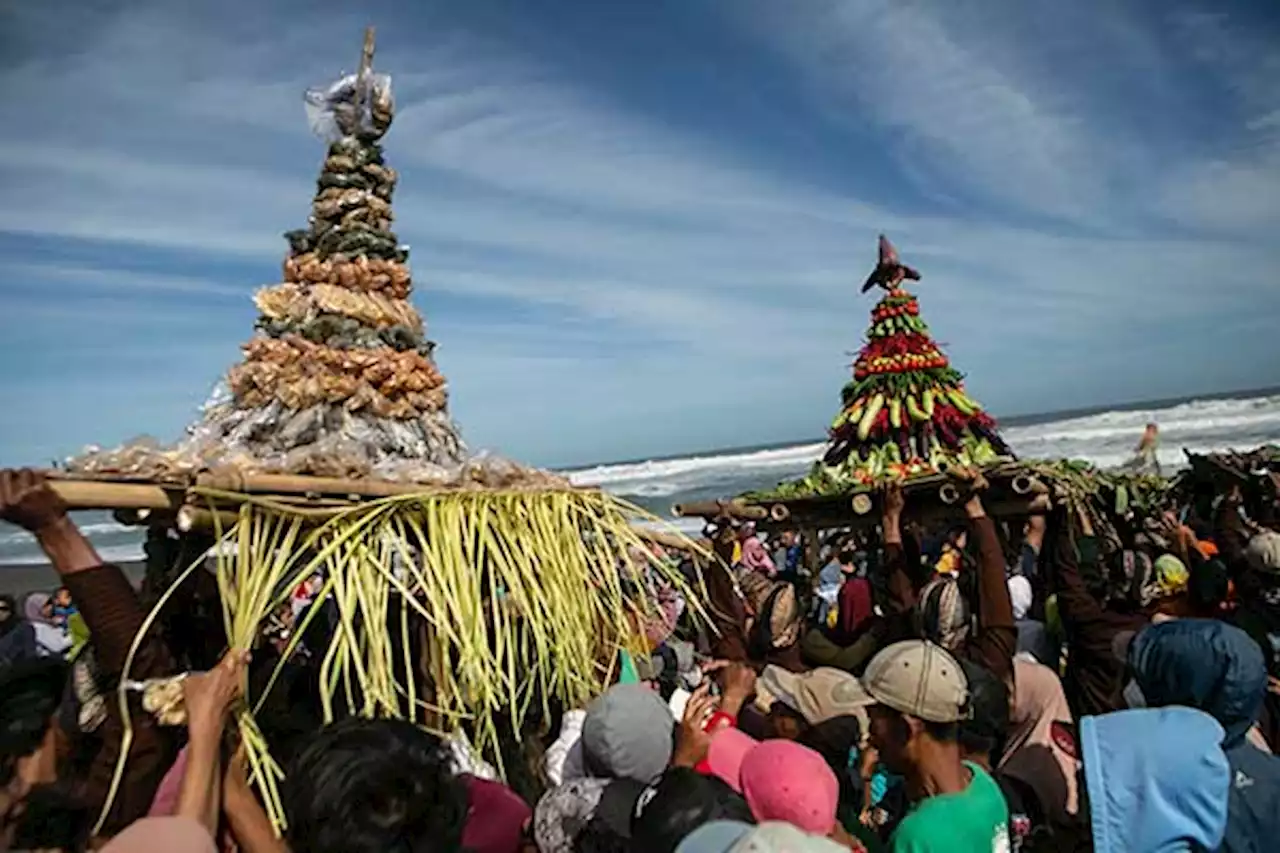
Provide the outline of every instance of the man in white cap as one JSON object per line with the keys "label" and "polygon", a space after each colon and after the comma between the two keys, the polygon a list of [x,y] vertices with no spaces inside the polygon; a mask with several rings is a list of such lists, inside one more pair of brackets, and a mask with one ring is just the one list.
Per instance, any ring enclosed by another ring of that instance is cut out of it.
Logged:
{"label": "man in white cap", "polygon": [[869,710],[871,741],[886,769],[903,777],[911,809],[891,837],[894,853],[1002,853],[1009,850],[1007,806],[997,783],[977,765],[962,760],[957,725],[970,714],[967,680],[958,661],[942,647],[923,640],[909,640],[889,645],[871,660],[862,678],[863,688],[877,702]]}

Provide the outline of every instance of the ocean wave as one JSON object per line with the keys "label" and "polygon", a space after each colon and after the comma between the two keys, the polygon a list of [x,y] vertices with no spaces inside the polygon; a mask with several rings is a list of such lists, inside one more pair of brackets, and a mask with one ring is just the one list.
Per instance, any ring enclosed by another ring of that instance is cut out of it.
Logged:
{"label": "ocean wave", "polygon": [[824,444],[817,443],[740,453],[698,456],[612,465],[603,465],[592,468],[565,472],[576,485],[594,485],[605,486],[622,482],[658,479],[722,468],[747,466],[756,469],[793,466],[798,462],[807,463],[821,453]]}
{"label": "ocean wave", "polygon": [[[1188,401],[1161,408],[1104,411],[1096,414],[1008,426],[1001,431],[1016,453],[1027,458],[1080,458],[1104,468],[1120,465],[1130,459],[1146,422],[1159,423],[1162,439],[1159,458],[1167,472],[1185,466],[1184,449],[1198,454],[1232,448],[1245,449],[1269,442],[1280,442],[1280,394],[1250,398]],[[605,465],[565,472],[575,484],[598,486],[630,499],[660,515],[666,515],[671,503],[738,494],[747,490],[770,487],[780,481],[803,474],[824,449],[825,444],[813,442],[773,448],[692,455],[685,457]],[[106,559],[121,561],[142,559],[142,531],[114,523],[108,513],[85,513],[79,516],[82,528]],[[31,537],[24,532],[7,527],[0,531],[0,564],[37,564],[45,561]],[[678,519],[674,523],[687,533],[696,534],[702,528],[700,519]]]}
{"label": "ocean wave", "polygon": [[[103,522],[99,523],[80,524],[79,528],[83,534],[91,538],[107,536],[115,534],[130,534],[135,532],[135,528],[127,527],[114,522]],[[19,543],[34,543],[34,539],[30,533],[20,529],[7,528],[0,535],[0,545]]]}
{"label": "ocean wave", "polygon": [[[1007,427],[1001,432],[1017,454],[1030,458],[1082,458],[1104,468],[1119,465],[1130,459],[1146,422],[1159,423],[1162,438],[1161,463],[1174,470],[1186,464],[1183,449],[1198,453],[1235,448],[1248,448],[1270,441],[1280,441],[1280,394],[1254,398],[1189,401],[1162,408],[1106,411],[1092,415]],[[782,479],[805,471],[820,456],[825,446],[819,442],[737,453],[705,454],[680,458],[601,466],[567,472],[575,484],[600,486],[619,494],[640,498],[670,497],[692,491],[705,491],[718,484],[751,488],[772,476]],[[735,494],[735,489],[725,488],[724,494]]]}
{"label": "ocean wave", "polygon": [[1137,436],[1148,421],[1158,423],[1163,439],[1167,442],[1181,437],[1210,433],[1252,432],[1260,430],[1269,434],[1280,434],[1280,396],[1249,400],[1197,401],[1162,410],[1141,410],[1103,413],[1094,416],[1023,426],[1012,426],[1002,430],[1006,438],[1015,444],[1019,441],[1065,442],[1070,441],[1103,443],[1115,439],[1136,444]]}
{"label": "ocean wave", "polygon": [[[104,562],[117,564],[129,562],[137,562],[144,559],[143,547],[141,542],[122,545],[102,547],[98,546],[96,550]],[[6,556],[0,559],[3,564],[16,566],[35,565],[41,565],[49,562],[46,556],[38,550],[20,552],[10,556]]]}

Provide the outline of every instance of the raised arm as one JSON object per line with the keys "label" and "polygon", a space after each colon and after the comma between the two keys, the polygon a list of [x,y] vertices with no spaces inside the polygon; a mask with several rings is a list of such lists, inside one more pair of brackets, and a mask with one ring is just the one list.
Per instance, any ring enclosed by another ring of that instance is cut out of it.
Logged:
{"label": "raised arm", "polygon": [[1080,572],[1069,515],[1066,509],[1060,507],[1055,514],[1056,536],[1054,540],[1052,590],[1057,596],[1059,614],[1065,625],[1084,627],[1101,622],[1105,616],[1105,610],[1089,591]]}
{"label": "raised arm", "polygon": [[886,488],[883,495],[882,526],[884,557],[884,567],[888,597],[885,608],[886,615],[910,613],[916,604],[916,593],[908,572],[901,527],[902,515],[905,505],[905,498],[901,485],[894,482]]}
{"label": "raised arm", "polygon": [[[22,526],[33,534],[72,595],[92,636],[95,659],[101,676],[107,683],[119,680],[129,650],[146,616],[133,588],[118,567],[106,565],[67,514],[67,507],[39,473],[27,470],[0,470],[0,519]],[[126,771],[101,834],[110,836],[146,814],[155,791],[174,757],[171,739],[160,731],[152,715],[142,712],[136,699],[131,700],[132,736]],[[79,783],[83,800],[92,810],[100,808],[112,786],[117,761],[124,746],[124,723],[114,696],[107,703],[107,716],[97,734],[101,745]],[[173,674],[173,662],[164,644],[153,633],[139,646],[129,677],[139,680]]]}
{"label": "raised arm", "polygon": [[1239,486],[1233,486],[1221,501],[1214,514],[1214,540],[1224,558],[1230,563],[1242,561],[1250,538],[1250,534],[1240,515],[1240,509],[1242,498]]}
{"label": "raised arm", "polygon": [[994,523],[987,515],[979,494],[975,491],[964,507],[971,531],[978,544],[978,580],[977,584],[978,614],[977,631],[969,645],[970,655],[1004,681],[1012,678],[1013,658],[1017,649],[1017,632],[1006,577],[1003,553]]}

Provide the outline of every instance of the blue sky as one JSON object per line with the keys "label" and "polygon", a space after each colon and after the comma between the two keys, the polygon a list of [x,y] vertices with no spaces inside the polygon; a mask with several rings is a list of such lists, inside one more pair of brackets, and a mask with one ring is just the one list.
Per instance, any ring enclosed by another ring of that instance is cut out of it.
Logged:
{"label": "blue sky", "polygon": [[416,292],[468,442],[540,464],[560,465],[815,437],[833,414],[872,301],[856,291],[874,260],[875,234],[884,229],[923,276],[923,311],[976,395],[997,413],[1012,414],[1277,384],[1280,364],[1280,8],[1273,3],[839,0],[529,0],[342,4],[323,2],[51,2],[6,4],[0,24],[0,464],[33,463],[144,433],[176,438],[252,330],[254,289],[279,280],[284,231],[304,224],[324,146],[306,128],[300,93],[354,66],[364,23],[379,26],[378,68],[393,74],[399,108],[386,150],[401,173],[396,228],[412,247]]}

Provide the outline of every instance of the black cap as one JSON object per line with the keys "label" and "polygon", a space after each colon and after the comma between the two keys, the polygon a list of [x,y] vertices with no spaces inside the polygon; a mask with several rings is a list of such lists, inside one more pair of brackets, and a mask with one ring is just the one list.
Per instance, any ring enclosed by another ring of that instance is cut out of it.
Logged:
{"label": "black cap", "polygon": [[654,853],[672,853],[684,838],[695,829],[709,821],[726,820],[754,823],[750,809],[745,800],[723,781],[713,776],[706,776],[688,768],[674,767],[667,770],[659,780],[644,791],[637,800],[631,826],[631,833],[634,849]]}

